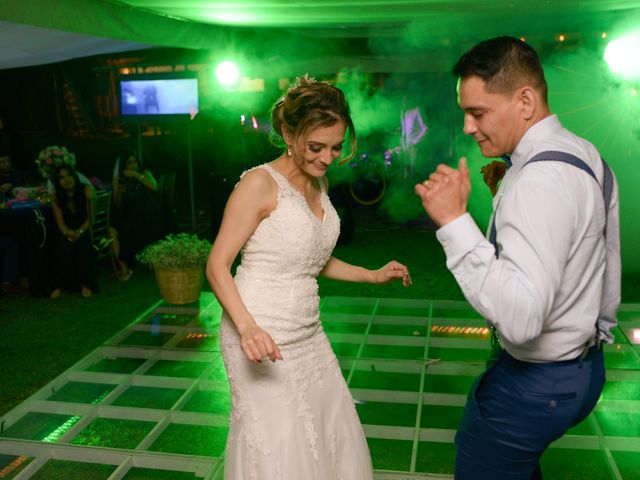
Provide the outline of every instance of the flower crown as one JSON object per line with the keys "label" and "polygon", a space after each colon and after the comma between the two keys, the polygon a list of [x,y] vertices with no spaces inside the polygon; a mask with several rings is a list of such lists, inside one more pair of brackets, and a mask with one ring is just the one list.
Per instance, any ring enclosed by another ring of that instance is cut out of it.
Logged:
{"label": "flower crown", "polygon": [[75,158],[75,154],[69,152],[65,147],[52,146],[48,146],[41,150],[35,162],[39,171],[44,178],[50,178],[55,170],[60,167],[63,166],[74,168],[76,163]]}

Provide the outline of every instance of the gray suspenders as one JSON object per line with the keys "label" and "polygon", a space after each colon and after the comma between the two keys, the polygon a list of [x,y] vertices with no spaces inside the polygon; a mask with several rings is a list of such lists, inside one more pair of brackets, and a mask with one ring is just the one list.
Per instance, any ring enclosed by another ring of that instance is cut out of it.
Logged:
{"label": "gray suspenders", "polygon": [[[546,161],[558,161],[570,164],[586,172],[598,183],[596,176],[590,167],[581,159],[569,153],[556,151],[546,151],[538,154],[531,158],[524,166],[535,162]],[[603,194],[605,209],[605,236],[606,234],[606,220],[608,217],[608,211],[611,199],[613,187],[613,175],[611,169],[605,161],[601,159],[603,164],[604,172],[603,185],[601,186]],[[497,209],[494,213],[494,218],[491,223],[489,241],[494,245],[496,259],[499,255],[496,237],[497,233],[495,225],[495,220]]]}
{"label": "gray suspenders", "polygon": [[[558,161],[570,164],[586,172],[599,184],[595,175],[591,168],[581,159],[569,153],[556,151],[546,151],[538,154],[531,158],[524,166],[534,162],[547,161]],[[611,170],[607,163],[601,158],[603,165],[604,172],[602,190],[604,200],[605,212],[605,225],[604,234],[606,238],[606,229],[608,214],[613,188],[613,175]],[[490,229],[489,240],[493,245],[495,249],[495,256],[499,259],[499,252],[496,238],[497,234],[495,223],[496,208]],[[495,330],[491,325],[492,339],[492,344],[499,341]],[[596,321],[596,328],[595,343],[599,344],[599,337]],[[587,351],[588,344],[583,354],[584,356]]]}

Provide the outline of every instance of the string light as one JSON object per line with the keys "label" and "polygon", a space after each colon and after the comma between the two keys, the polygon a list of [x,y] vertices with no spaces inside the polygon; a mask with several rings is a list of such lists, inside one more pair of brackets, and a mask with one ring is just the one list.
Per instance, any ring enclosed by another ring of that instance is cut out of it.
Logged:
{"label": "string light", "polygon": [[566,38],[564,34],[559,34],[557,38],[559,42],[564,42]]}
{"label": "string light", "polygon": [[18,457],[0,471],[0,478],[4,478],[10,475],[29,459],[29,457],[21,456]]}
{"label": "string light", "polygon": [[607,36],[606,32],[602,32],[601,37],[602,39],[606,39],[607,37]]}
{"label": "string light", "polygon": [[487,336],[489,333],[489,328],[485,327],[467,327],[451,326],[435,325],[431,327],[431,333],[437,333],[453,335],[478,336]]}
{"label": "string light", "polygon": [[[82,416],[72,416],[65,422],[42,439],[43,442],[51,443],[55,442],[63,436]],[[10,475],[28,460],[28,457],[20,456],[0,471],[0,478],[4,478]],[[111,391],[107,391],[92,401],[91,404],[96,404],[103,400]]]}

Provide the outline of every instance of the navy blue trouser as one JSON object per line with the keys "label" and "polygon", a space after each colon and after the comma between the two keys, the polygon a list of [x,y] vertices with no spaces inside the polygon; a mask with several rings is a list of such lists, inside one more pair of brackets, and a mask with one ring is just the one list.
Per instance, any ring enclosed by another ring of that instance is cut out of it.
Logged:
{"label": "navy blue trouser", "polygon": [[532,363],[516,360],[504,350],[500,356],[474,383],[468,396],[462,419],[455,438],[456,451],[455,479],[460,480],[529,480],[542,478],[539,463],[540,456],[550,443],[560,437],[571,427],[586,418],[595,405],[602,391],[606,379],[602,349],[595,346],[590,349],[585,357],[569,361],[549,363]]}

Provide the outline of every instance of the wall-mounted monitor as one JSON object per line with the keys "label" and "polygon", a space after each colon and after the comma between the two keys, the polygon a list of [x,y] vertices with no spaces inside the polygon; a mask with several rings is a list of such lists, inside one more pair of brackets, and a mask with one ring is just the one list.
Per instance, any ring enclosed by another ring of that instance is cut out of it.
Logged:
{"label": "wall-mounted monitor", "polygon": [[177,73],[162,75],[157,74],[149,75],[128,75],[120,77],[119,84],[120,103],[121,115],[127,119],[136,120],[143,120],[160,119],[160,117],[187,118],[187,116],[193,119],[198,112],[198,81],[193,74],[181,76]]}

